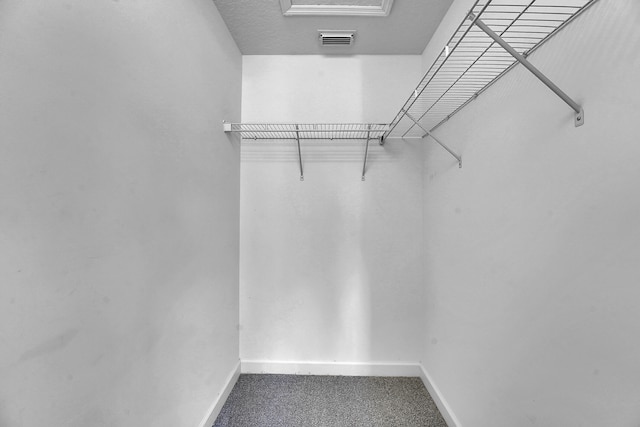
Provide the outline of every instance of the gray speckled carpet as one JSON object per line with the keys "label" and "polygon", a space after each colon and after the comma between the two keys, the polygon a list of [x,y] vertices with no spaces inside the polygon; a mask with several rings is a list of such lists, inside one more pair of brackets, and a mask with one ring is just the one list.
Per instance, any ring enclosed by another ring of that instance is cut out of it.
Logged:
{"label": "gray speckled carpet", "polygon": [[304,427],[327,426],[448,427],[420,379],[409,377],[361,377],[249,374],[242,374],[216,420],[214,427]]}

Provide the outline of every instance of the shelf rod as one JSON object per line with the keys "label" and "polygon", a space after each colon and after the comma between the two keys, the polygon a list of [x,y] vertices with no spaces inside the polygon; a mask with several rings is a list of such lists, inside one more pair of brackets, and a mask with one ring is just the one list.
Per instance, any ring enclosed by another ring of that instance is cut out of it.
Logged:
{"label": "shelf rod", "polygon": [[477,26],[533,74],[543,83],[557,95],[576,112],[575,121],[575,127],[581,126],[584,122],[584,113],[582,107],[578,104],[550,80],[524,57],[520,54],[498,35],[489,28],[486,24],[476,17],[473,13],[469,13],[468,18]]}
{"label": "shelf rod", "polygon": [[406,111],[403,110],[404,114],[412,121],[426,133],[422,138],[429,136],[438,144],[443,148],[450,154],[458,161],[459,168],[462,168],[462,161],[461,157],[454,152],[448,147],[434,136],[431,132],[427,130],[416,120],[415,120],[413,116]]}
{"label": "shelf rod", "polygon": [[296,130],[296,135],[297,145],[299,157],[300,178],[300,181],[304,181],[303,169],[301,155],[300,139],[299,134],[299,129],[298,125],[295,126]]}
{"label": "shelf rod", "polygon": [[371,126],[369,124],[369,131],[367,132],[367,136],[365,150],[364,160],[361,180],[365,182],[365,175],[366,167],[368,152],[370,136],[370,128]]}

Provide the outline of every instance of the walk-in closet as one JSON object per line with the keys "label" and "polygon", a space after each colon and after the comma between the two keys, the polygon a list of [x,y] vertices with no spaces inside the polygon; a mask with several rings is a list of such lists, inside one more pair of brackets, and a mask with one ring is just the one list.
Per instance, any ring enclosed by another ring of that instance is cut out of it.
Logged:
{"label": "walk-in closet", "polygon": [[640,420],[640,144],[634,128],[640,117],[640,1],[628,0],[5,0],[0,1],[0,427],[250,427],[254,426],[507,427],[531,426],[638,427]]}

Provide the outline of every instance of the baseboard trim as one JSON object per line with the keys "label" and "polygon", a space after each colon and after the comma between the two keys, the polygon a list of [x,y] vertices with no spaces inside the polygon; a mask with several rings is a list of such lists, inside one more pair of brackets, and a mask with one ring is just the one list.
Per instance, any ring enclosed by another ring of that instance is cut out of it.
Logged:
{"label": "baseboard trim", "polygon": [[451,409],[451,408],[444,398],[433,380],[424,367],[425,366],[419,365],[420,371],[420,377],[443,417],[449,427],[462,427],[462,426]]}
{"label": "baseboard trim", "polygon": [[384,362],[372,363],[317,362],[297,361],[275,361],[253,360],[241,360],[241,373],[291,374],[292,375],[329,375],[352,376],[398,376],[421,377],[421,366],[416,363],[384,363]]}
{"label": "baseboard trim", "polygon": [[214,423],[239,377],[241,372],[241,363],[239,359],[235,366],[229,375],[222,391],[218,394],[217,398],[210,408],[207,414],[199,425],[199,427],[211,427]]}

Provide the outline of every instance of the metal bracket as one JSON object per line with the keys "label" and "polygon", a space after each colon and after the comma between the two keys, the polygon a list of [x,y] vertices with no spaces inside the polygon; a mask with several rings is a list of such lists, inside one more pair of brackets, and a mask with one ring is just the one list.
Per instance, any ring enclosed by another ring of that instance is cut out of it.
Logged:
{"label": "metal bracket", "polygon": [[426,133],[422,138],[429,136],[438,144],[443,148],[450,154],[458,161],[459,168],[462,168],[462,161],[461,157],[454,152],[448,147],[434,136],[431,132],[426,129],[412,116],[406,111],[402,110],[408,118],[412,121]]}
{"label": "metal bracket", "polygon": [[524,56],[519,53],[497,34],[489,28],[486,24],[476,17],[473,13],[469,13],[468,18],[478,27],[526,68],[576,112],[575,121],[575,126],[578,127],[584,124],[584,113],[582,107],[578,104],[528,61]]}
{"label": "metal bracket", "polygon": [[366,143],[365,150],[364,160],[361,181],[365,181],[366,164],[367,162],[369,144],[370,136],[370,131],[371,125],[369,125],[368,128]]}
{"label": "metal bracket", "polygon": [[295,126],[296,130],[296,136],[298,151],[299,159],[300,177],[300,181],[304,181],[303,166],[302,167],[301,151],[300,142],[299,129],[298,125]]}
{"label": "metal bracket", "polygon": [[578,127],[584,124],[584,112],[582,108],[579,109],[581,110],[577,113],[576,113],[574,121],[575,127]]}

